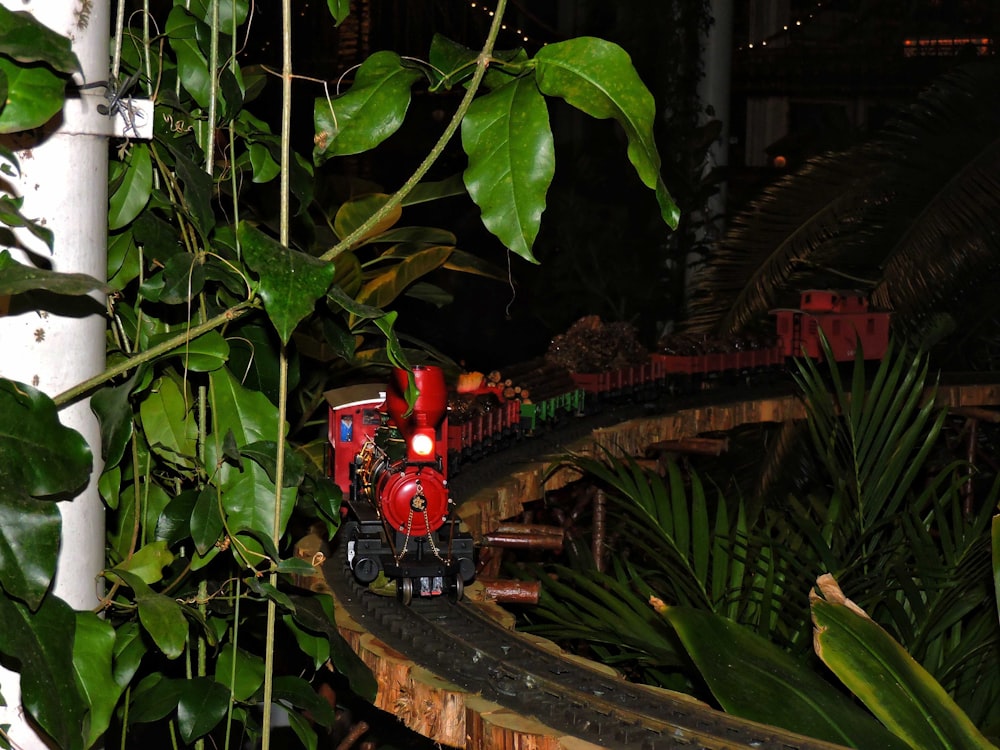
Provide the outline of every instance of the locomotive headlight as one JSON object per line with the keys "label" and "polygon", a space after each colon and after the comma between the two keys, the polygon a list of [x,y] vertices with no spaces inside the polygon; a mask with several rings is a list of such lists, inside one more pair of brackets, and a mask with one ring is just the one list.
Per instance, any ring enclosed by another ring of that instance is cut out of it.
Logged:
{"label": "locomotive headlight", "polygon": [[410,447],[413,454],[420,457],[429,457],[433,455],[435,448],[435,437],[432,429],[418,429],[411,438],[410,443]]}

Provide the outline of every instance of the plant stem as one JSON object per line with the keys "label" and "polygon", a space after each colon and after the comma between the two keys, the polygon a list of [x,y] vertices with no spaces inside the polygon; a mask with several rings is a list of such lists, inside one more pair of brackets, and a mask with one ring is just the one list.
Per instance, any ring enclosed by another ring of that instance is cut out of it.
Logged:
{"label": "plant stem", "polygon": [[471,104],[487,70],[498,34],[501,28],[507,0],[497,0],[497,7],[485,42],[476,62],[477,68],[463,97],[455,113],[435,145],[416,170],[397,192],[392,195],[372,216],[330,250],[319,257],[323,260],[329,261],[334,259],[341,253],[351,248],[358,239],[367,235],[369,231],[393,211],[423,178],[443,152],[447,144],[458,129]]}
{"label": "plant stem", "polygon": [[106,382],[162,355],[166,354],[203,334],[240,317],[258,304],[255,300],[248,300],[237,304],[203,323],[190,327],[176,336],[144,351],[67,390],[52,399],[57,406],[64,406],[86,395],[92,390]]}

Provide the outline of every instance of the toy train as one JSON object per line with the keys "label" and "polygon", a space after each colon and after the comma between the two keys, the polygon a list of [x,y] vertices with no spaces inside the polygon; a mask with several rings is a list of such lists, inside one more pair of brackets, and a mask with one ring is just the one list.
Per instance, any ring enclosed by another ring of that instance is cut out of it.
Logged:
{"label": "toy train", "polygon": [[[466,462],[557,424],[560,420],[606,399],[640,396],[677,387],[688,389],[704,379],[729,374],[747,375],[784,366],[788,358],[804,355],[822,359],[821,331],[836,361],[853,361],[860,342],[866,359],[881,359],[889,343],[889,313],[870,311],[865,297],[859,293],[813,290],[802,293],[800,308],[773,310],[777,331],[772,345],[651,353],[644,362],[595,373],[572,372],[559,365],[537,363],[512,370],[524,386],[514,386],[514,379],[501,380],[498,373],[466,375],[450,395],[440,367],[414,366],[412,376],[405,370],[393,369],[388,384],[350,386],[329,391],[328,472],[345,495],[348,520],[344,529],[348,560],[355,577],[362,583],[373,583],[381,576],[396,583],[397,597],[409,604],[414,596],[459,599],[476,572],[474,538],[461,530],[448,487],[448,476]],[[419,394],[407,401],[407,390],[413,385]]]}

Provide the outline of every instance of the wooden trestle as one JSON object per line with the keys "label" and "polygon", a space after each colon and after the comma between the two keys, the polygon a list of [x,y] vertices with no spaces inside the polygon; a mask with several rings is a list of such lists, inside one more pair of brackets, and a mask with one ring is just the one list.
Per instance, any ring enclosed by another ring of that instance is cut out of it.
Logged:
{"label": "wooden trestle", "polygon": [[[379,684],[376,706],[399,717],[409,728],[446,746],[484,750],[577,750],[597,747],[576,738],[561,735],[536,720],[517,715],[478,696],[463,692],[379,641],[337,607],[337,627],[374,673]],[[675,413],[635,419],[594,431],[591,435],[568,447],[568,452],[595,454],[602,448],[639,455],[651,444],[729,430],[742,425],[804,419],[804,404],[797,396],[785,396],[679,410]],[[479,539],[503,522],[521,515],[525,503],[541,499],[544,492],[562,487],[578,478],[574,472],[565,468],[546,478],[547,462],[524,465],[495,485],[483,489],[460,505],[459,513],[463,521]],[[960,412],[977,407],[1000,405],[1000,384],[937,386],[937,403]],[[484,600],[481,604],[499,618],[510,618],[501,608]],[[309,585],[312,589],[327,590],[320,571]],[[467,597],[483,597],[481,586],[467,589]],[[299,552],[307,560],[312,553],[307,542]]]}

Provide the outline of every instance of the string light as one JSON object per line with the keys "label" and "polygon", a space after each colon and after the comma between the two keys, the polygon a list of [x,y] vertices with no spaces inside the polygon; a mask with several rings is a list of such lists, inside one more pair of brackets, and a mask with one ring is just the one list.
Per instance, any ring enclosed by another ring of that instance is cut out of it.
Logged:
{"label": "string light", "polygon": [[[544,47],[548,42],[540,42],[531,38],[520,28],[517,28],[512,31],[522,43],[534,43]],[[495,16],[495,12],[482,3],[470,0],[469,7],[475,10],[479,10],[487,14],[491,18]],[[502,24],[501,29],[505,31],[510,31],[508,24]]]}
{"label": "string light", "polygon": [[[791,27],[787,24],[782,24],[781,29],[771,33],[756,41],[749,41],[746,45],[742,45],[737,49],[740,51],[747,49],[752,50],[758,47],[766,47],[771,43],[780,38],[789,32]],[[817,12],[810,12],[805,17],[807,22],[815,20],[817,13],[829,4],[830,0],[823,2],[816,2]],[[793,20],[793,26],[800,28],[804,25],[802,18]]]}

